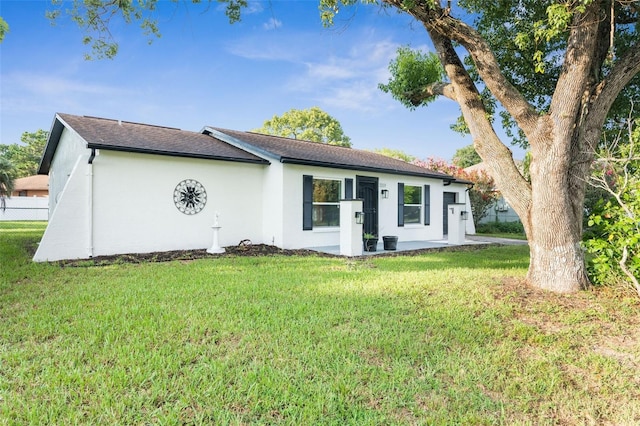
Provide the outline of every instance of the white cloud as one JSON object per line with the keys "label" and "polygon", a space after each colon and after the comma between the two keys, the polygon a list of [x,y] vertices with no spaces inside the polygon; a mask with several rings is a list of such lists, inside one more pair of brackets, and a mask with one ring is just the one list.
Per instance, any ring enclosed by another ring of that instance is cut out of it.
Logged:
{"label": "white cloud", "polygon": [[263,28],[266,30],[273,30],[282,27],[282,22],[274,18],[270,18],[267,22],[263,24]]}
{"label": "white cloud", "polygon": [[310,93],[323,104],[344,109],[369,113],[376,110],[385,110],[391,107],[391,100],[378,89],[378,84],[386,82],[389,78],[388,65],[390,60],[394,57],[399,44],[389,39],[370,41],[365,37],[364,41],[355,39],[346,47],[338,51],[334,50],[331,55],[324,56],[320,54],[315,56],[316,60],[304,62],[304,72],[296,75],[289,80],[287,87],[288,91]]}

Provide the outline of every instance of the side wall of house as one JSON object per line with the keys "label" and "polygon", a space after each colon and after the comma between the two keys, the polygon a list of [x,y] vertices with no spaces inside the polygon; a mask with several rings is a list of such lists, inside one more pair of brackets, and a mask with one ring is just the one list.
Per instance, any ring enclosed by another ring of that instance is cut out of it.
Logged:
{"label": "side wall of house", "polygon": [[[362,172],[348,170],[285,164],[283,176],[284,206],[284,231],[283,248],[317,247],[339,245],[340,227],[315,227],[311,230],[303,230],[303,175],[310,175],[317,179],[336,179],[342,182],[342,197],[345,196],[345,179],[353,179],[353,194],[356,195],[357,188],[356,184],[358,176],[378,178],[378,222],[379,236],[390,235],[398,236],[398,241],[438,240],[443,238],[443,192],[456,192],[458,201],[465,202],[465,185],[454,185],[444,186],[443,180],[419,177],[380,173]],[[398,183],[424,188],[424,184],[430,187],[430,223],[425,224],[424,213],[421,209],[420,224],[410,224],[398,225]],[[388,191],[388,198],[382,198],[381,193],[383,189]]]}
{"label": "side wall of house", "polygon": [[51,163],[49,177],[49,217],[51,218],[56,208],[62,192],[65,187],[75,165],[80,155],[87,154],[91,151],[86,148],[86,142],[74,131],[65,128],[62,133],[54,156]]}
{"label": "side wall of house", "polygon": [[[263,208],[262,197],[263,190],[262,183],[265,166],[236,162],[182,158],[156,155],[124,153],[103,150],[93,163],[93,243],[95,256],[119,253],[137,253],[189,249],[211,248],[213,237],[212,226],[218,216],[220,246],[237,245],[241,240],[248,239],[255,243],[263,242],[261,214]],[[201,183],[206,190],[207,200],[203,210],[196,214],[188,215],[179,211],[174,202],[174,189],[184,179],[192,179]]]}
{"label": "side wall of house", "polygon": [[57,204],[55,210],[49,214],[49,222],[33,258],[34,261],[52,261],[64,259],[74,259],[87,258],[91,256],[90,230],[90,197],[90,171],[91,167],[88,163],[88,155],[80,155],[76,160],[75,164],[65,182],[64,188],[57,193]]}

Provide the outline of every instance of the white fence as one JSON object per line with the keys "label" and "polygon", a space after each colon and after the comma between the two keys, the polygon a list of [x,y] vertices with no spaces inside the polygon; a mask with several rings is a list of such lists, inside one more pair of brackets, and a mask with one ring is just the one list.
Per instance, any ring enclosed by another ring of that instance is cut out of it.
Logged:
{"label": "white fence", "polygon": [[4,210],[0,208],[0,221],[44,221],[48,220],[48,197],[23,197],[15,196],[10,198],[6,198],[5,201],[6,208]]}

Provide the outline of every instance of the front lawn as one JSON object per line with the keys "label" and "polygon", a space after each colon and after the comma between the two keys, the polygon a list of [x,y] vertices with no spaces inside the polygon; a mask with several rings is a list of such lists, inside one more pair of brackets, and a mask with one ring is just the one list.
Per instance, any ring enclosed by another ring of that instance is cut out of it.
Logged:
{"label": "front lawn", "polygon": [[640,304],[633,296],[605,289],[563,297],[532,290],[522,284],[528,263],[528,246],[514,246],[380,258],[352,259],[307,256],[217,257],[156,263],[67,266],[30,263],[30,256],[43,230],[44,223],[0,223],[0,424],[124,424],[271,424],[312,425],[497,424],[636,424],[640,422]]}

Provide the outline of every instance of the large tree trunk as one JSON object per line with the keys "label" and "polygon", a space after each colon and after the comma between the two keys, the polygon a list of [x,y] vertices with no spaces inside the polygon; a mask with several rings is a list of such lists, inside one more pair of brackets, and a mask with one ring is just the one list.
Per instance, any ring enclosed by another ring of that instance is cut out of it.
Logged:
{"label": "large tree trunk", "polygon": [[[526,224],[530,249],[530,263],[527,280],[532,286],[563,293],[576,291],[586,288],[589,284],[585,268],[584,254],[581,247],[582,231],[582,214],[571,208],[576,201],[582,206],[584,198],[584,177],[572,174],[569,159],[558,146],[565,146],[569,144],[556,142],[544,145],[545,152],[539,152],[540,148],[532,150],[533,158],[530,170],[532,185],[532,202],[528,212],[519,215]],[[531,144],[538,147],[543,144]]]}

